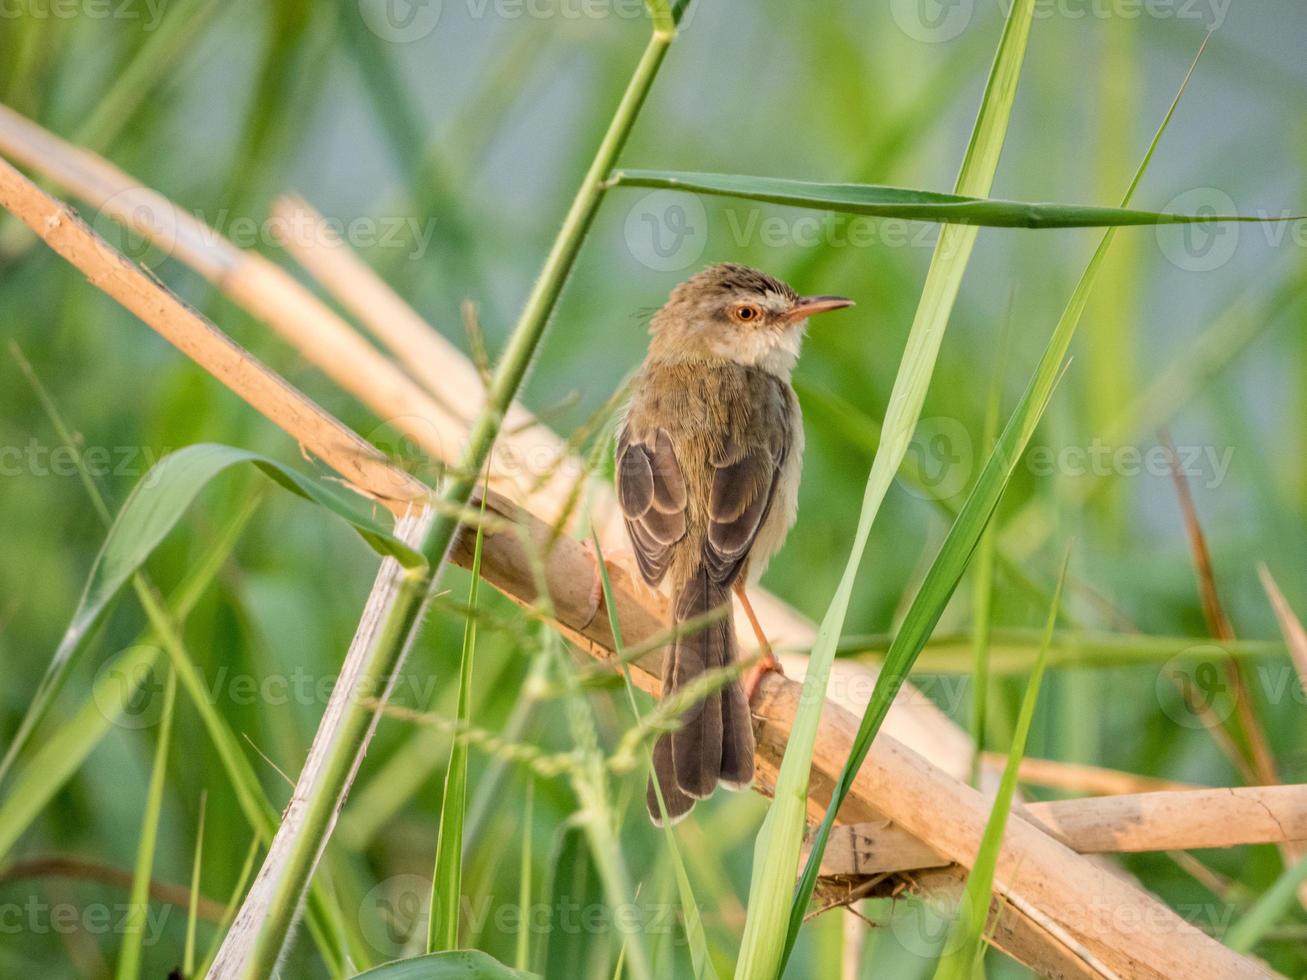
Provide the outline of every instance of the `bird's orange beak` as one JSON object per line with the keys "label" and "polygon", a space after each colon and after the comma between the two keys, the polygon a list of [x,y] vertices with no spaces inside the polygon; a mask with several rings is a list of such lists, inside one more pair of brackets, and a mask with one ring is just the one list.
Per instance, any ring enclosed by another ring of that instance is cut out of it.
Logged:
{"label": "bird's orange beak", "polygon": [[854,305],[854,301],[845,297],[822,295],[800,297],[796,305],[790,312],[787,319],[791,321],[796,321],[816,314],[849,307]]}

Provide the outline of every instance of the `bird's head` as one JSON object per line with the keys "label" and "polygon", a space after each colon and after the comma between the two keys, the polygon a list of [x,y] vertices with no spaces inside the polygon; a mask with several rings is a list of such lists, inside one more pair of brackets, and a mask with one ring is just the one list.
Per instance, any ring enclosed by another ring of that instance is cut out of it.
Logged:
{"label": "bird's head", "polygon": [[761,368],[787,378],[796,361],[809,316],[854,305],[852,300],[837,296],[801,296],[788,285],[760,271],[738,264],[725,263],[710,266],[674,288],[668,301],[651,320],[652,354],[663,358],[728,360],[742,365]]}

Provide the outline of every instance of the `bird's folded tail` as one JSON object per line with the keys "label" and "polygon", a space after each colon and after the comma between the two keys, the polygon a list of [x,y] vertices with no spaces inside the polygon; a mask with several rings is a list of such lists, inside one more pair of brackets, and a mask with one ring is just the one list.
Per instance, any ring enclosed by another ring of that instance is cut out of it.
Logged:
{"label": "bird's folded tail", "polygon": [[[731,789],[747,788],[753,778],[755,744],[749,707],[738,677],[683,712],[680,729],[660,736],[653,751],[653,767],[647,792],[647,806],[655,824],[661,824],[662,816],[653,785],[656,778],[661,789],[669,818],[674,822],[689,812],[696,800],[709,797],[719,782]],[[733,622],[728,614],[676,638],[664,663],[663,698],[693,682],[707,671],[725,667],[736,660],[736,643]],[[703,568],[675,595],[673,611],[676,626],[726,607],[729,613],[730,587],[714,582]]]}

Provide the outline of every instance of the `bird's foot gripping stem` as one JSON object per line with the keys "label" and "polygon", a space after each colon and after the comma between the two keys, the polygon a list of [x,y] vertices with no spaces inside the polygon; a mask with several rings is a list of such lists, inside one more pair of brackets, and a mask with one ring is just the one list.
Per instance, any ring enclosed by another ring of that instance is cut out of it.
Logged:
{"label": "bird's foot gripping stem", "polygon": [[741,603],[759,644],[760,656],[758,660],[746,674],[743,684],[746,699],[751,702],[764,675],[769,672],[775,672],[784,675],[780,663],[773,653],[770,643],[752,607],[742,582],[737,581],[734,590]]}

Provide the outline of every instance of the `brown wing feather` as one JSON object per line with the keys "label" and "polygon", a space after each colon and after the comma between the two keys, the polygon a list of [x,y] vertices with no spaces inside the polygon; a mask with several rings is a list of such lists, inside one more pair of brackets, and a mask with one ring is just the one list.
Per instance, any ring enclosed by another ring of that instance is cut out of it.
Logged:
{"label": "brown wing feather", "polygon": [[641,574],[651,586],[657,586],[665,575],[671,561],[673,546],[685,536],[687,527],[685,510],[688,498],[685,482],[670,439],[665,431],[658,429],[647,442],[634,439],[625,427],[619,436],[616,465],[617,494]]}
{"label": "brown wing feather", "polygon": [[[750,445],[737,438],[728,439],[723,457],[715,462],[709,504],[709,524],[704,549],[704,560],[717,582],[730,583],[738,575],[770,511],[783,465],[789,450],[789,427],[786,421],[778,419],[760,429],[767,434],[767,443]],[[783,412],[783,407],[777,405],[768,407]]]}

